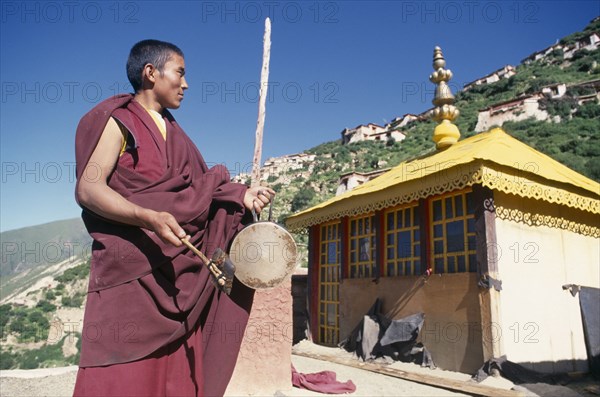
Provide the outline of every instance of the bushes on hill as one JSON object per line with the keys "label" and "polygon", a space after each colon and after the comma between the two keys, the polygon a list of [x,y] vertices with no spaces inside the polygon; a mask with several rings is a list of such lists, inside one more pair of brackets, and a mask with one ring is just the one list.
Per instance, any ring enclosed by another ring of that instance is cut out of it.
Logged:
{"label": "bushes on hill", "polygon": [[84,279],[89,276],[89,261],[79,265],[72,268],[68,269],[61,275],[55,278],[58,282],[63,283],[68,283],[80,279]]}
{"label": "bushes on hill", "polygon": [[73,296],[63,296],[62,299],[62,305],[65,307],[77,307],[77,308],[82,306],[85,298],[85,294],[78,293]]}
{"label": "bushes on hill", "polygon": [[10,311],[10,314],[5,325],[8,327],[8,331],[17,335],[18,341],[22,343],[27,342],[37,342],[46,340],[48,336],[50,325],[49,321],[44,313],[40,309],[36,308],[13,307]]}
{"label": "bushes on hill", "polygon": [[[564,120],[560,123],[550,123],[542,121],[528,120],[517,122],[508,122],[503,125],[503,129],[520,140],[580,173],[596,181],[600,180],[600,167],[598,160],[600,153],[600,136],[598,132],[600,128],[600,118],[584,118],[578,111],[573,114],[572,119]],[[597,104],[589,104],[597,109],[586,108],[585,114],[592,114],[600,111]]]}
{"label": "bushes on hill", "polygon": [[66,339],[74,337],[78,338],[77,345],[79,352],[81,347],[81,336],[78,332],[64,336],[57,344],[47,344],[40,347],[40,348],[22,351],[14,351],[11,347],[7,350],[0,350],[0,370],[15,369],[15,368],[26,369],[31,369],[49,367],[63,366],[77,364],[80,356],[79,353],[68,357],[64,357],[62,349]]}
{"label": "bushes on hill", "polygon": [[301,189],[293,198],[291,204],[291,211],[294,212],[301,210],[307,207],[312,201],[316,195],[314,189]]}
{"label": "bushes on hill", "polygon": [[579,107],[577,114],[580,117],[586,119],[593,119],[600,118],[600,105],[596,102],[588,102]]}
{"label": "bushes on hill", "polygon": [[539,105],[541,109],[545,109],[551,116],[560,116],[561,120],[564,120],[568,118],[578,106],[577,100],[569,96],[565,96],[555,99],[543,99],[539,101]]}
{"label": "bushes on hill", "polygon": [[54,311],[56,309],[56,305],[55,305],[44,299],[42,299],[36,304],[36,308],[39,308],[42,312],[47,313]]}

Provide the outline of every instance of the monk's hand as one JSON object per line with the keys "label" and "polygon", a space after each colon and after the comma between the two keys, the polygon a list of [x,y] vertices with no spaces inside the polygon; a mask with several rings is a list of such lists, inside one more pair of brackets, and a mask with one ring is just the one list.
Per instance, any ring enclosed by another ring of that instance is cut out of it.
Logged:
{"label": "monk's hand", "polygon": [[178,223],[174,216],[167,212],[162,212],[150,211],[146,214],[144,223],[146,228],[155,232],[164,243],[169,243],[177,247],[182,245],[181,238],[190,238]]}
{"label": "monk's hand", "polygon": [[249,210],[254,209],[258,215],[265,206],[271,201],[275,194],[274,190],[268,187],[257,186],[248,189],[243,200],[245,207]]}

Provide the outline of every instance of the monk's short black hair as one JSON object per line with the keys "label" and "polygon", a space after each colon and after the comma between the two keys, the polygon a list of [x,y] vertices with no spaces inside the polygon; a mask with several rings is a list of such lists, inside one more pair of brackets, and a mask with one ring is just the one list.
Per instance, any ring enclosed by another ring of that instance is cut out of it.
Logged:
{"label": "monk's short black hair", "polygon": [[183,52],[174,44],[157,40],[149,39],[138,42],[134,45],[130,52],[126,67],[129,81],[135,93],[142,88],[142,71],[146,64],[151,64],[162,73],[164,66],[170,58],[173,53],[177,54],[183,57]]}

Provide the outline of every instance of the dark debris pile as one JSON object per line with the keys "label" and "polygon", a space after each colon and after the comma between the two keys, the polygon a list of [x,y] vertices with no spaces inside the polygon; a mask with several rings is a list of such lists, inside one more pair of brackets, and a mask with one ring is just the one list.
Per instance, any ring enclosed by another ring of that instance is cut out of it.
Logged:
{"label": "dark debris pile", "polygon": [[364,361],[377,359],[383,357],[388,357],[396,361],[417,363],[424,367],[436,368],[430,353],[423,344],[416,341],[424,323],[424,313],[418,313],[393,321],[381,312],[382,301],[378,298],[373,305],[347,338],[338,345],[349,352],[353,352]]}

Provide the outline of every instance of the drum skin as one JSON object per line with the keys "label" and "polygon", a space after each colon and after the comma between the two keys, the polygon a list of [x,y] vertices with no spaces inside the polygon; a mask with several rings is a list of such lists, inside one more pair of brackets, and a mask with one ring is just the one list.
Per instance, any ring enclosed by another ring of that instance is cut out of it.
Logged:
{"label": "drum skin", "polygon": [[229,255],[232,262],[235,266],[235,277],[248,287],[255,289],[264,289],[277,287],[294,272],[297,262],[297,247],[290,233],[278,224],[268,221],[260,221],[248,225],[237,234],[232,242]]}

